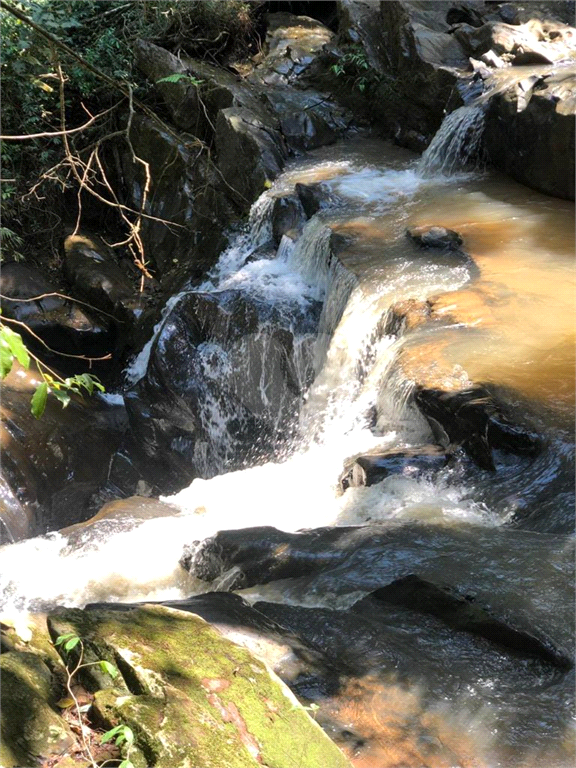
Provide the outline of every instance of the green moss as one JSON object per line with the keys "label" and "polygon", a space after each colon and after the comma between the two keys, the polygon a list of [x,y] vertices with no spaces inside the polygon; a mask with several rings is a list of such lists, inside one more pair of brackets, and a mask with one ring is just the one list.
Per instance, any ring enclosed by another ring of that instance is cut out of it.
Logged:
{"label": "green moss", "polygon": [[275,676],[246,650],[233,644],[196,615],[152,605],[126,612],[94,611],[88,612],[68,611],[52,619],[54,626],[71,627],[96,651],[116,658],[132,695],[124,695],[116,691],[105,691],[96,695],[96,710],[107,727],[123,722],[134,730],[137,745],[150,765],[192,766],[201,765],[205,768],[233,765],[237,768],[264,765],[274,768],[311,768],[349,766],[348,761]]}

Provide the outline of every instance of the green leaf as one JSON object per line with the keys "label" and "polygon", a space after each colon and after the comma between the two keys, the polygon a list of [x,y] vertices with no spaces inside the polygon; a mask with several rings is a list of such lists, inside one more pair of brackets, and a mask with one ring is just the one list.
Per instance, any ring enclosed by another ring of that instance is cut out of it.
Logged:
{"label": "green leaf", "polygon": [[4,379],[10,372],[12,368],[14,357],[10,351],[5,345],[0,342],[0,379]]}
{"label": "green leaf", "polygon": [[61,402],[63,408],[67,407],[71,400],[70,395],[66,392],[62,390],[54,388],[51,393]]}
{"label": "green leaf", "polygon": [[7,347],[12,354],[24,368],[28,368],[30,363],[30,358],[25,346],[20,335],[7,326],[3,325],[0,329],[0,337],[2,342],[2,346]]}
{"label": "green leaf", "polygon": [[35,418],[39,419],[42,415],[45,409],[48,392],[48,386],[45,381],[37,387],[31,401],[31,411]]}
{"label": "green leaf", "polygon": [[184,82],[190,85],[199,86],[203,81],[196,78],[192,76],[182,73],[174,73],[176,74],[169,75],[156,81],[156,84],[167,83],[177,83]]}
{"label": "green leaf", "polygon": [[75,633],[71,632],[58,636],[54,644],[56,646],[63,644],[65,642],[71,638],[76,637],[78,636]]}
{"label": "green leaf", "polygon": [[102,735],[101,740],[101,745],[115,739],[116,735],[126,726],[122,725],[118,725],[108,731]]}
{"label": "green leaf", "polygon": [[80,642],[80,638],[76,636],[70,639],[65,643],[64,648],[67,652],[71,651]]}
{"label": "green leaf", "polygon": [[124,760],[119,764],[118,768],[134,768],[134,764],[129,760]]}
{"label": "green leaf", "polygon": [[109,674],[114,680],[118,675],[118,671],[112,664],[104,660],[99,661],[99,665],[103,672]]}

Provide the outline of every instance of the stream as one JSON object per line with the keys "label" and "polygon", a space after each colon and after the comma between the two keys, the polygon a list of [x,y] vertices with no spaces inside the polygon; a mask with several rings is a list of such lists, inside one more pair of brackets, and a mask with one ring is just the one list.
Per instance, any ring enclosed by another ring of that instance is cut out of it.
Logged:
{"label": "stream", "polygon": [[[203,284],[188,286],[169,301],[152,338],[126,370],[126,392],[139,386],[167,347],[179,350],[178,369],[163,372],[178,381],[193,383],[200,424],[195,444],[178,448],[194,462],[198,476],[190,485],[165,498],[165,513],[134,499],[121,514],[2,547],[1,563],[2,612],[25,624],[25,612],[107,601],[177,600],[215,589],[224,591],[244,586],[237,578],[241,566],[225,569],[211,585],[188,573],[178,564],[185,544],[195,552],[217,532],[268,526],[286,532],[340,526],[368,526],[362,544],[334,568],[246,586],[240,592],[250,603],[283,604],[295,631],[325,636],[319,646],[342,645],[355,659],[370,655],[369,668],[349,675],[339,693],[319,696],[319,719],[337,741],[347,729],[362,746],[356,766],[419,764],[404,744],[406,722],[421,735],[428,765],[555,766],[571,765],[574,757],[573,674],[530,659],[519,659],[397,607],[373,638],[346,617],[351,606],[379,587],[410,573],[452,587],[572,656],[573,631],[574,421],[574,268],[573,205],[527,189],[493,172],[467,168],[453,113],[449,140],[434,144],[420,161],[408,151],[374,139],[360,138],[317,150],[294,162],[253,205],[248,225],[236,234]],[[438,440],[412,398],[416,387],[456,391],[481,384],[499,397],[541,440],[543,447],[535,456],[494,450],[495,473],[482,469],[459,449],[446,464],[422,471],[411,465],[369,486],[342,486],[342,472],[352,457],[426,446]],[[237,301],[250,308],[252,321],[237,335],[211,330],[189,356],[179,309],[216,301],[233,317]],[[298,183],[320,195],[319,211],[275,233],[276,201],[291,198]],[[421,249],[406,236],[407,228],[441,226],[456,231],[464,242],[461,250]],[[398,327],[394,307],[408,301],[432,310],[433,321]],[[384,547],[373,544],[384,531],[391,539]],[[299,609],[316,609],[301,621]],[[255,429],[265,435],[259,447]]]}

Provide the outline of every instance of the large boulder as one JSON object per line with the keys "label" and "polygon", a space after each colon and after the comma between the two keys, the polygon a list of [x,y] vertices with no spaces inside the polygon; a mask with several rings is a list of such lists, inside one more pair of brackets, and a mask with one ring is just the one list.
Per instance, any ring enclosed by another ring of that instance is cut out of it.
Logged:
{"label": "large boulder", "polygon": [[167,132],[146,117],[135,115],[132,121],[130,138],[135,155],[147,164],[146,168],[124,147],[121,156],[122,168],[129,206],[140,211],[149,173],[149,186],[140,233],[147,262],[161,275],[181,265],[186,265],[189,277],[203,275],[218,258],[222,226],[234,217],[235,211],[220,189],[222,182],[216,169],[200,149],[196,140],[187,134],[177,135]]}
{"label": "large boulder", "polygon": [[280,173],[288,156],[288,152],[277,123],[271,116],[259,114],[242,107],[231,107],[219,111],[216,123],[215,142],[217,157],[217,166],[222,179],[235,203],[242,213],[247,213],[253,202],[271,183]]}
{"label": "large boulder", "polygon": [[197,615],[161,606],[148,605],[135,610],[109,611],[100,609],[83,611],[72,610],[50,615],[49,626],[52,637],[72,631],[83,639],[87,661],[105,659],[116,665],[120,674],[114,680],[93,667],[80,672],[84,684],[96,694],[91,715],[106,729],[121,723],[130,727],[136,737],[129,758],[138,766],[170,766],[174,768],[196,765],[216,768],[223,765],[286,768],[304,765],[310,768],[347,768],[349,762],[305,711],[286,687],[262,662],[224,637]]}
{"label": "large boulder", "polygon": [[30,400],[34,391],[38,374],[24,371],[16,366],[3,382],[2,403],[2,432],[3,520],[6,538],[15,540],[57,529],[84,519],[94,512],[91,506],[93,496],[106,480],[110,460],[120,441],[126,425],[124,408],[110,406],[99,399],[73,397],[66,410],[50,395],[42,419],[35,419],[30,412]]}
{"label": "large boulder", "polygon": [[398,142],[403,143],[402,136],[412,131],[425,137],[425,141],[429,141],[440,126],[446,111],[451,111],[462,103],[457,87],[459,79],[468,67],[468,58],[458,41],[449,33],[450,27],[445,17],[452,4],[448,2],[424,3],[402,0],[395,2],[380,2],[380,19],[382,43],[379,47],[372,45],[379,57],[379,69],[382,79],[374,94],[374,116],[397,135]]}
{"label": "large boulder", "polygon": [[550,74],[521,79],[507,89],[491,98],[487,114],[484,138],[485,146],[492,164],[522,183],[547,194],[573,200],[575,193],[575,161],[576,67],[560,67]]}
{"label": "large boulder", "polygon": [[[31,334],[38,337],[53,350],[67,354],[99,357],[113,351],[116,337],[114,325],[107,316],[66,298],[59,286],[39,270],[26,264],[14,262],[2,265],[0,280],[0,292],[2,296],[2,311],[5,316],[24,324],[30,329],[31,335],[22,327],[16,328],[43,358],[47,355],[58,365],[66,364],[66,359],[51,352]],[[76,373],[82,366],[82,360],[75,360]]]}
{"label": "large boulder", "polygon": [[75,738],[69,726],[59,714],[55,705],[57,691],[49,667],[37,654],[24,651],[12,650],[0,655],[1,691],[1,705],[2,709],[1,726],[0,761],[5,768],[16,768],[55,759],[75,743]]}
{"label": "large boulder", "polygon": [[136,289],[125,270],[119,266],[110,248],[99,237],[83,232],[67,236],[64,245],[65,258],[64,267],[65,274],[75,293],[94,306],[124,322],[130,322],[137,318],[141,311]]}
{"label": "large boulder", "polygon": [[302,365],[297,364],[297,337],[314,333],[318,322],[318,307],[309,312],[281,310],[233,289],[216,293],[189,293],[182,296],[166,319],[153,344],[146,374],[128,394],[126,398],[133,433],[151,473],[150,478],[166,490],[180,488],[197,476],[212,476],[225,469],[237,468],[265,454],[288,436],[304,388],[312,378],[311,360],[307,358],[304,341]]}

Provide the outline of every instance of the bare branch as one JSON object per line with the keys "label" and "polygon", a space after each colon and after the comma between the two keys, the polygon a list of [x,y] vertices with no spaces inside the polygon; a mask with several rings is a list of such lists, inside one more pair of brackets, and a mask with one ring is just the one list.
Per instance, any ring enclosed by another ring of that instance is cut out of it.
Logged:
{"label": "bare branch", "polygon": [[0,293],[0,298],[5,300],[25,303],[42,300],[43,298],[56,297],[62,298],[82,305],[94,310],[115,320],[121,324],[125,321],[118,320],[112,315],[99,308],[96,307],[88,303],[61,293],[55,292],[50,292],[27,298],[15,298],[4,295]]}
{"label": "bare branch", "polygon": [[85,130],[100,118],[108,114],[118,107],[122,103],[123,99],[118,102],[118,103],[95,116],[91,117],[91,119],[83,125],[76,128],[64,131],[50,132],[46,132],[34,134],[16,135],[0,135],[0,140],[9,141],[21,141],[30,139],[47,138],[57,137],[61,136],[74,134]]}
{"label": "bare branch", "polygon": [[24,322],[2,316],[0,323],[6,323],[22,327],[33,337],[38,341],[49,351],[60,356],[70,358],[78,359],[90,362],[94,362],[108,360],[112,358],[111,353],[100,357],[93,357],[66,353],[56,350],[51,347],[40,337]]}

